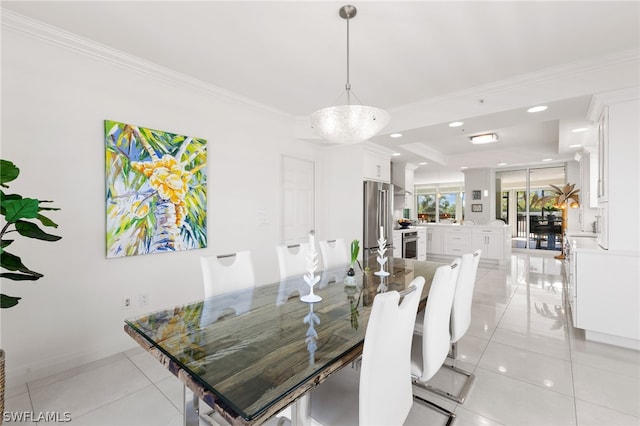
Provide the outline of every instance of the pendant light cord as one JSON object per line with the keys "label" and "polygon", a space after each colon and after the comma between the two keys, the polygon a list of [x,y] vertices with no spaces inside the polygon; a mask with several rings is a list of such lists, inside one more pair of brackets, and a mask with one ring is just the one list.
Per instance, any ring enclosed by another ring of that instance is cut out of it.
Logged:
{"label": "pendant light cord", "polygon": [[347,96],[347,105],[351,105],[350,98],[350,90],[351,88],[349,76],[350,75],[349,60],[349,26],[350,16],[347,16],[346,20],[347,22],[347,43],[346,56],[347,74],[347,78],[345,87]]}

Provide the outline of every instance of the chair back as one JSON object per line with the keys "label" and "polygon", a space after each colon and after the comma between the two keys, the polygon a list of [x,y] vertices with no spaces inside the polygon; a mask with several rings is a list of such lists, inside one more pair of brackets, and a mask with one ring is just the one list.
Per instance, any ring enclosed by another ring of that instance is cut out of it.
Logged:
{"label": "chair back", "polygon": [[291,245],[278,245],[276,248],[278,258],[280,275],[280,279],[283,280],[289,277],[306,273],[306,267],[307,257],[310,247],[308,242]]}
{"label": "chair back", "polygon": [[205,298],[240,290],[255,287],[255,275],[250,251],[241,251],[233,254],[217,256],[203,256],[200,258],[203,277]]}
{"label": "chair back", "polygon": [[323,269],[326,270],[333,269],[337,267],[350,265],[350,255],[347,249],[344,239],[337,239],[335,240],[320,241],[319,245],[322,257],[323,265]]}
{"label": "chair back", "polygon": [[424,317],[422,341],[422,365],[420,381],[426,381],[433,377],[438,370],[443,364],[449,351],[450,341],[450,318],[460,263],[460,259],[456,259],[449,265],[437,267],[429,292]]}
{"label": "chair back", "polygon": [[401,425],[405,421],[413,402],[410,365],[411,344],[414,324],[418,306],[425,281],[423,277],[417,277],[411,283],[408,289],[415,288],[410,293],[406,294],[400,304],[400,293],[392,291],[375,295],[366,331],[361,364],[359,392],[359,425]]}
{"label": "chair back", "polygon": [[458,275],[455,294],[452,308],[450,329],[451,333],[451,343],[457,342],[466,332],[469,327],[471,319],[471,311],[473,291],[475,285],[478,266],[481,254],[481,250],[479,249],[474,252],[466,254],[461,257],[460,270]]}

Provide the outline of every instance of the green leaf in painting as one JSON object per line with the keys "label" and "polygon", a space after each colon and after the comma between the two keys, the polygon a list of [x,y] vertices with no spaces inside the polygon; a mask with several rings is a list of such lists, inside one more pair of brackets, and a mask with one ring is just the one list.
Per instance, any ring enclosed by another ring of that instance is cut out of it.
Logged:
{"label": "green leaf in painting", "polygon": [[15,180],[19,175],[19,168],[15,166],[15,164],[9,161],[0,159],[0,186],[4,187],[8,187],[5,183]]}
{"label": "green leaf in painting", "polygon": [[35,224],[30,222],[22,221],[18,221],[15,225],[18,232],[22,235],[26,237],[33,238],[41,240],[50,241],[56,241],[61,239],[62,237],[46,233]]}
{"label": "green leaf in painting", "polygon": [[0,294],[0,308],[10,308],[18,304],[18,303],[21,298],[19,297],[14,297],[3,294]]}
{"label": "green leaf in painting", "polygon": [[16,222],[21,219],[31,219],[37,217],[39,206],[39,200],[28,198],[23,199],[15,200],[12,199],[8,200],[7,199],[3,200],[3,205],[5,209],[5,218],[7,222],[12,223]]}

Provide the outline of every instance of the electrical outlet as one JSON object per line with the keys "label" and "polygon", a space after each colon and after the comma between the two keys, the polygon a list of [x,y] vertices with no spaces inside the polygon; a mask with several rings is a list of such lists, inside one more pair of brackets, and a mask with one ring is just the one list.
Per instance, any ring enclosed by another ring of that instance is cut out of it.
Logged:
{"label": "electrical outlet", "polygon": [[147,293],[143,293],[139,295],[139,305],[141,306],[145,306],[149,304],[149,294]]}
{"label": "electrical outlet", "polygon": [[126,296],[122,298],[122,310],[126,310],[131,308],[131,297]]}

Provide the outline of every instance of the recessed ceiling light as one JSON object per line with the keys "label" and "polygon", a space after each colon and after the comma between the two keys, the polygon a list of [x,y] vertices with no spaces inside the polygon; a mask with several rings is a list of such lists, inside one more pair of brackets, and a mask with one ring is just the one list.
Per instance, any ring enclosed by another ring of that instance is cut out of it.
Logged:
{"label": "recessed ceiling light", "polygon": [[573,133],[577,133],[582,132],[589,130],[588,128],[584,127],[582,128],[577,128],[572,130]]}
{"label": "recessed ceiling light", "polygon": [[496,165],[501,166],[507,165],[507,163],[505,162],[500,162]]}
{"label": "recessed ceiling light", "polygon": [[402,134],[400,133],[393,133],[389,135],[392,138],[398,138],[402,137]]}
{"label": "recessed ceiling light", "polygon": [[498,141],[498,136],[494,133],[490,133],[488,134],[484,134],[480,135],[472,136],[469,138],[472,144],[482,144],[493,143]]}
{"label": "recessed ceiling light", "polygon": [[531,113],[540,112],[545,110],[549,107],[542,105],[538,106],[537,106],[529,108],[529,109],[526,111]]}
{"label": "recessed ceiling light", "polygon": [[460,121],[455,121],[450,123],[449,122],[449,127],[458,127],[463,125],[464,123]]}
{"label": "recessed ceiling light", "polygon": [[393,156],[398,156],[402,155],[398,152],[396,152],[391,155]]}
{"label": "recessed ceiling light", "polygon": [[553,160],[553,158],[546,158],[541,160],[544,162],[554,161]]}
{"label": "recessed ceiling light", "polygon": [[468,169],[468,166],[461,166],[460,168],[461,170]]}
{"label": "recessed ceiling light", "polygon": [[578,148],[582,147],[582,144],[573,144],[568,147],[570,148]]}
{"label": "recessed ceiling light", "polygon": [[428,163],[426,162],[420,162],[419,165],[425,165]]}

